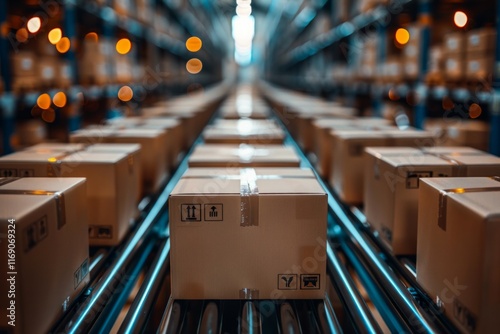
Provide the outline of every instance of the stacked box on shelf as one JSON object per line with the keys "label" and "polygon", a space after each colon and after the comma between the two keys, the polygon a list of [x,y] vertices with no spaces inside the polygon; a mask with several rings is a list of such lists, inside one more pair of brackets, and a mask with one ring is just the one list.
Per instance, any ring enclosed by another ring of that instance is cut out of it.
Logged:
{"label": "stacked box on shelf", "polygon": [[112,81],[109,74],[108,66],[112,66],[110,60],[114,49],[111,41],[101,37],[99,39],[87,37],[83,41],[81,58],[79,60],[79,77],[82,84],[96,84],[100,85],[109,83]]}
{"label": "stacked box on shelf", "polygon": [[444,77],[445,67],[444,49],[441,45],[437,45],[431,47],[429,51],[429,58],[428,71],[426,77],[427,83],[441,83]]}
{"label": "stacked box on shelf", "polygon": [[165,183],[169,175],[168,160],[169,152],[166,139],[167,131],[160,129],[115,129],[108,127],[99,127],[101,128],[79,130],[70,134],[70,143],[77,143],[91,144],[108,143],[135,144],[140,144],[141,148],[141,170],[143,186],[144,191],[148,193],[154,193],[160,190],[161,186]]}
{"label": "stacked box on shelf", "polygon": [[347,131],[332,131],[332,167],[330,177],[330,183],[343,201],[349,204],[359,204],[363,202],[364,164],[364,151],[365,147],[376,146],[409,146],[414,147],[427,146],[434,143],[433,135],[425,131],[407,130],[354,131],[352,130]]}
{"label": "stacked box on shelf", "polygon": [[460,80],[464,78],[465,70],[465,35],[461,32],[456,32],[452,33],[449,33],[444,36],[444,43],[445,73],[446,79],[451,80]]}
{"label": "stacked box on shelf", "polygon": [[13,80],[12,81],[13,91],[16,92],[37,89],[39,84],[37,76],[36,63],[36,56],[34,52],[30,51],[19,51],[15,52],[11,55],[12,73]]}
{"label": "stacked box on shelf", "polygon": [[363,52],[361,54],[361,63],[359,69],[359,76],[363,79],[372,79],[376,76],[377,58],[377,48],[378,42],[377,35],[373,34],[372,35],[366,36],[364,40],[364,44],[362,48]]}
{"label": "stacked box on shelf", "polygon": [[500,264],[500,212],[499,208],[500,198],[500,178],[424,178],[420,180],[418,219],[417,268],[417,281],[426,291],[443,312],[462,333],[495,333],[500,325],[500,297],[498,283],[500,279],[499,262]]}
{"label": "stacked box on shelf", "polygon": [[196,147],[190,157],[188,163],[190,167],[218,167],[230,169],[236,167],[300,167],[300,159],[296,153],[292,148],[279,145],[259,145],[255,146],[249,145],[233,145],[211,144],[204,144]]}
{"label": "stacked box on shelf", "polygon": [[84,178],[65,178],[61,179],[45,178],[0,178],[0,260],[5,267],[0,273],[0,289],[3,293],[0,297],[0,332],[21,334],[48,332],[65,313],[89,281],[89,259],[88,224],[87,214],[89,210],[86,200],[86,183]]}
{"label": "stacked box on shelf", "polygon": [[500,175],[500,158],[472,148],[464,147],[436,147],[419,149],[408,147],[398,148],[366,148],[365,166],[364,209],[367,221],[378,231],[383,241],[395,255],[415,255],[417,246],[417,223],[419,179],[423,177],[458,177],[491,176]]}
{"label": "stacked box on shelf", "polygon": [[326,282],[326,239],[327,197],[311,170],[295,168],[218,168],[189,168],[169,196],[169,207],[171,235],[172,298],[183,299],[319,299],[324,297]]}
{"label": "stacked box on shelf", "polygon": [[480,29],[472,30],[468,32],[467,37],[466,60],[465,72],[467,79],[490,81],[494,66],[495,57],[496,35],[496,30],[493,28],[482,28]]}
{"label": "stacked box on shelf", "polygon": [[140,145],[124,145],[106,146],[95,145],[76,149],[75,145],[70,145],[65,149],[62,143],[58,148],[41,144],[23,151],[0,157],[0,173],[8,172],[10,176],[31,177],[87,177],[87,201],[89,209],[89,227],[88,231],[91,245],[117,245],[125,235],[131,224],[138,215],[137,207],[141,194]]}

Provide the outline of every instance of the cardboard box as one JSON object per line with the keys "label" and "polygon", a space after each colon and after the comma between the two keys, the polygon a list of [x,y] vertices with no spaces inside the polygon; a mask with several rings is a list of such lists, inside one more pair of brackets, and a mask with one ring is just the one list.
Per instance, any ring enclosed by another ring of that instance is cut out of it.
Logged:
{"label": "cardboard box", "polygon": [[457,326],[460,332],[469,333],[495,333],[500,325],[500,293],[498,283],[500,279],[499,262],[500,264],[500,206],[500,182],[491,178],[439,178],[427,179],[423,178],[420,185],[418,219],[417,274],[417,281],[441,308],[446,316]]}
{"label": "cardboard box", "polygon": [[312,123],[313,128],[312,132],[314,140],[313,150],[316,155],[318,161],[317,166],[317,170],[324,179],[329,179],[331,170],[332,142],[330,131],[335,130],[364,130],[375,131],[375,129],[387,129],[391,128],[391,121],[377,117],[371,118],[365,117],[367,118],[345,119],[319,118],[314,119]]}
{"label": "cardboard box", "polygon": [[175,299],[319,299],[324,297],[326,281],[326,256],[325,252],[327,209],[327,196],[310,171],[286,168],[267,171],[263,169],[221,170],[227,175],[205,169],[200,173],[187,173],[174,188],[169,199],[171,242],[172,294]]}
{"label": "cardboard box", "polygon": [[242,167],[300,167],[300,159],[292,148],[279,145],[252,146],[250,145],[219,145],[206,144],[197,146],[189,158],[188,163],[190,167],[223,167],[227,168]]}
{"label": "cardboard box", "polygon": [[203,133],[203,138],[206,144],[257,144],[261,145],[266,144],[282,144],[285,137],[283,130],[275,127],[262,127],[258,126],[254,127],[250,126],[246,127],[224,128],[214,127],[208,127]]}
{"label": "cardboard box", "polygon": [[143,184],[143,188],[146,192],[151,193],[157,192],[166,181],[169,175],[167,165],[168,150],[166,146],[166,131],[154,129],[115,129],[103,127],[102,128],[89,130],[79,130],[70,134],[70,142],[75,143],[93,144],[102,143],[116,143],[141,144],[141,167]]}
{"label": "cardboard box", "polygon": [[446,131],[447,141],[449,145],[458,146],[469,146],[477,149],[486,151],[488,149],[489,141],[489,124],[482,121],[472,120],[470,121],[464,121],[452,123],[446,127]]}
{"label": "cardboard box", "polygon": [[0,175],[6,175],[16,177],[87,177],[87,201],[89,209],[89,227],[88,232],[91,245],[102,245],[106,246],[119,244],[133,222],[139,214],[137,206],[140,199],[141,188],[140,156],[139,145],[116,145],[122,148],[115,148],[95,145],[84,151],[65,152],[61,151],[43,151],[29,150],[0,157]]}
{"label": "cardboard box", "polygon": [[465,35],[461,32],[452,32],[454,33],[449,33],[444,35],[443,39],[444,43],[444,47],[445,53],[449,56],[455,54],[462,54],[465,50],[466,43],[465,39]]}
{"label": "cardboard box", "polygon": [[226,107],[221,110],[221,117],[225,119],[242,119],[246,118],[253,119],[267,119],[271,116],[268,109],[260,108],[248,107],[248,108],[241,106],[237,106],[235,107]]}
{"label": "cardboard box", "polygon": [[494,65],[495,60],[494,58],[494,54],[483,56],[479,53],[473,53],[469,52],[466,56],[466,60],[465,73],[467,79],[478,80],[482,80],[491,81]]}
{"label": "cardboard box", "polygon": [[473,52],[482,53],[483,57],[494,56],[494,52],[496,44],[496,29],[489,27],[478,29],[471,30],[467,34],[467,52]]}
{"label": "cardboard box", "polygon": [[465,73],[465,56],[462,54],[458,54],[454,55],[447,55],[445,58],[445,74],[448,79],[458,80],[463,78]]}
{"label": "cardboard box", "polygon": [[177,118],[156,118],[134,117],[127,117],[125,118],[115,118],[107,121],[107,125],[120,129],[120,128],[131,129],[161,129],[166,131],[166,144],[168,148],[167,153],[167,168],[171,169],[177,166],[184,146],[183,143],[186,143],[186,136],[181,121]]}
{"label": "cardboard box", "polygon": [[393,153],[387,150],[382,151],[372,148],[366,150],[365,170],[364,209],[367,221],[379,232],[381,239],[395,255],[416,255],[417,239],[417,223],[419,178],[426,177],[471,177],[500,175],[500,158],[484,153],[471,152],[469,156],[465,149],[461,153],[445,148],[435,149],[441,154],[433,154],[421,152],[411,152],[417,149],[409,148],[397,148]]}
{"label": "cardboard box", "polygon": [[[47,333],[63,315],[89,281],[89,252],[87,218],[88,208],[85,200],[86,194],[85,179],[79,178],[28,178],[22,179],[0,178],[0,258],[3,268],[0,272],[0,333]],[[8,324],[14,319],[8,317],[13,313],[8,309],[14,301],[15,327]],[[15,220],[15,224],[9,224],[9,220]]]}
{"label": "cardboard box", "polygon": [[349,204],[359,204],[363,202],[364,164],[364,151],[366,147],[375,146],[405,146],[416,147],[425,146],[434,142],[432,135],[424,131],[407,130],[409,131],[380,131],[376,132],[362,131],[332,131],[332,170],[330,179],[330,183],[343,201]]}

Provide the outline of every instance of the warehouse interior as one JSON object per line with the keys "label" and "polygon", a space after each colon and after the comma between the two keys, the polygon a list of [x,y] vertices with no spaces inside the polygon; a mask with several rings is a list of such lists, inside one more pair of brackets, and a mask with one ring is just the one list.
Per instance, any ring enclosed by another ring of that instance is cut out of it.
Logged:
{"label": "warehouse interior", "polygon": [[0,333],[477,333],[496,333],[500,327],[500,89],[500,1],[483,0],[0,0]]}

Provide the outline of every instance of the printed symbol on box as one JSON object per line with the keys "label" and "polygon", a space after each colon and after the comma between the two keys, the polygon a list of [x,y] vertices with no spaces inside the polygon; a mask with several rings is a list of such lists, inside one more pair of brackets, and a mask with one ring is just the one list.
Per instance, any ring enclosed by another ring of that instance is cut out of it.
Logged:
{"label": "printed symbol on box", "polygon": [[320,288],[320,274],[304,274],[302,275],[301,276],[301,289],[304,290],[315,290]]}
{"label": "printed symbol on box", "polygon": [[201,221],[201,205],[199,204],[182,204],[181,207],[181,221]]}
{"label": "printed symbol on box", "polygon": [[297,274],[279,274],[278,277],[278,289],[281,290],[296,290],[297,288]]}
{"label": "printed symbol on box", "polygon": [[34,175],[34,170],[32,169],[20,169],[19,172],[20,177],[33,177]]}
{"label": "printed symbol on box", "polygon": [[418,189],[419,187],[419,179],[425,177],[432,177],[432,172],[408,172],[407,175],[406,184],[406,188],[409,189]]}
{"label": "printed symbol on box", "polygon": [[0,169],[0,177],[17,177],[17,170],[15,169]]}
{"label": "printed symbol on box", "polygon": [[43,216],[37,223],[38,223],[38,235],[40,240],[44,239],[48,234],[47,220],[47,216]]}
{"label": "printed symbol on box", "polygon": [[207,221],[222,221],[223,219],[223,205],[221,204],[205,204],[204,207],[204,220]]}
{"label": "printed symbol on box", "polygon": [[89,238],[96,238],[97,230],[96,226],[90,225],[88,230],[89,236]]}
{"label": "printed symbol on box", "polygon": [[112,227],[110,226],[98,226],[97,231],[97,238],[102,239],[111,239],[112,237]]}

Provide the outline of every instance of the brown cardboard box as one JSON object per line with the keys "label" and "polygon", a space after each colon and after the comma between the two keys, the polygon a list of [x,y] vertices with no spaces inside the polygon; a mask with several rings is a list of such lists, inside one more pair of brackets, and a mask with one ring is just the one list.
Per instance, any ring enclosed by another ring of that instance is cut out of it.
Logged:
{"label": "brown cardboard box", "polygon": [[429,53],[429,61],[428,68],[427,79],[431,81],[439,81],[443,78],[444,70],[444,52],[442,46],[431,46]]}
{"label": "brown cardboard box", "polygon": [[[0,262],[4,268],[0,272],[0,332],[20,334],[39,333],[47,333],[63,315],[89,281],[89,252],[87,218],[88,207],[85,200],[86,194],[85,178],[67,178],[59,179],[49,178],[0,179]],[[9,308],[14,301],[15,318],[9,318],[12,312]],[[15,225],[9,225],[9,220],[15,220]],[[15,327],[8,324],[15,319]],[[15,296],[10,296],[10,291],[15,291]]]}
{"label": "brown cardboard box", "polygon": [[461,32],[455,32],[451,33],[445,34],[443,38],[444,44],[445,53],[449,55],[457,54],[465,52],[466,41],[465,40],[465,35]]}
{"label": "brown cardboard box", "polygon": [[314,119],[312,123],[313,128],[312,133],[314,137],[314,151],[317,157],[318,162],[317,167],[318,171],[322,177],[328,180],[330,176],[331,169],[332,149],[331,145],[332,141],[330,132],[333,130],[360,130],[375,131],[381,129],[391,129],[391,122],[388,120],[380,118],[367,118],[343,119],[321,118]]}
{"label": "brown cardboard box", "polygon": [[233,107],[226,107],[221,110],[221,117],[225,119],[241,119],[245,118],[254,119],[265,119],[269,118],[270,114],[268,108],[257,108],[250,106],[247,107],[243,106],[237,106]]}
{"label": "brown cardboard box", "polygon": [[201,172],[189,173],[180,180],[169,198],[169,206],[171,238],[172,297],[176,299],[320,299],[324,297],[326,281],[326,254],[325,250],[327,211],[327,195],[310,172],[287,168],[280,170],[251,169],[212,171],[206,168]]}
{"label": "brown cardboard box", "polygon": [[[364,208],[367,221],[380,233],[381,238],[391,251],[397,255],[412,255],[416,253],[417,241],[417,221],[419,178],[424,177],[489,176],[500,175],[500,158],[484,153],[473,152],[469,155],[442,147],[437,150],[442,153],[433,155],[421,152],[410,152],[417,149],[407,148],[408,152],[402,152],[403,148],[395,149],[393,153],[387,150],[381,152],[375,148],[367,149],[365,168]],[[464,148],[461,152],[466,152],[468,148]]]}
{"label": "brown cardboard box", "polygon": [[137,206],[140,194],[140,163],[139,148],[126,145],[121,153],[116,148],[112,149],[103,147],[70,153],[58,152],[50,152],[24,151],[0,157],[0,175],[5,175],[6,170],[11,176],[34,177],[87,177],[87,199],[89,210],[89,236],[91,245],[116,245],[120,243],[139,212]]}
{"label": "brown cardboard box", "polygon": [[460,146],[470,146],[482,150],[487,150],[489,141],[489,126],[486,122],[480,121],[473,120],[467,121],[456,122],[448,126],[446,131],[447,137],[447,141],[449,145]]}
{"label": "brown cardboard box", "polygon": [[496,44],[496,29],[489,27],[478,29],[471,30],[467,34],[467,52],[475,52],[480,53],[484,56],[494,56],[494,52]]}
{"label": "brown cardboard box", "polygon": [[227,168],[242,167],[299,167],[300,163],[300,159],[292,148],[279,145],[252,146],[250,145],[220,145],[206,144],[197,146],[189,158],[188,163],[190,167],[223,167]]}
{"label": "brown cardboard box", "polygon": [[466,56],[465,74],[468,79],[477,80],[484,80],[489,82],[491,80],[495,61],[493,53],[487,56],[483,56],[479,53],[468,52]]}
{"label": "brown cardboard box", "polygon": [[203,133],[203,138],[206,144],[261,144],[259,145],[268,144],[282,144],[285,137],[284,131],[274,126],[270,127],[259,126],[253,127],[249,124],[250,126],[243,127],[227,128],[214,127],[216,126],[208,127]]}
{"label": "brown cardboard box", "polygon": [[445,72],[447,79],[458,80],[463,78],[465,73],[465,58],[464,54],[460,53],[455,55],[446,55],[444,60]]}
{"label": "brown cardboard box", "polygon": [[240,130],[265,128],[266,129],[270,128],[273,129],[281,129],[278,125],[274,120],[268,119],[218,119],[213,123],[212,127],[218,129],[227,129],[231,130],[236,128]]}
{"label": "brown cardboard box", "polygon": [[364,156],[364,151],[365,147],[374,146],[404,146],[419,147],[429,143],[433,143],[433,139],[432,135],[424,131],[406,130],[408,131],[380,131],[376,132],[362,131],[336,131],[332,132],[332,170],[330,180],[331,185],[339,195],[342,200],[349,204],[359,204],[363,202]]}
{"label": "brown cardboard box", "polygon": [[500,325],[500,294],[498,282],[500,281],[500,242],[500,212],[499,208],[500,198],[500,182],[491,178],[439,178],[425,179],[421,180],[419,196],[417,262],[417,281],[441,308],[446,316],[464,333],[495,333]]}
{"label": "brown cardboard box", "polygon": [[115,118],[107,121],[107,124],[115,128],[156,129],[162,129],[166,131],[166,143],[168,149],[167,154],[167,168],[172,168],[176,166],[178,162],[184,145],[182,143],[186,142],[184,130],[180,121],[178,118],[156,118],[134,117],[127,117],[125,118]]}
{"label": "brown cardboard box", "polygon": [[48,85],[52,86],[55,84],[57,72],[58,63],[58,59],[53,57],[42,57],[37,59],[36,64],[37,77],[40,83],[44,85]]}
{"label": "brown cardboard box", "polygon": [[70,142],[75,143],[93,144],[100,143],[118,143],[141,144],[141,167],[143,184],[145,192],[157,192],[166,181],[169,175],[167,165],[167,160],[166,131],[153,129],[114,129],[104,127],[97,129],[75,131],[70,136]]}

